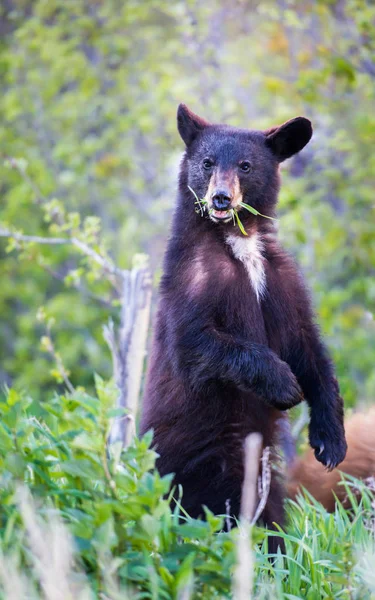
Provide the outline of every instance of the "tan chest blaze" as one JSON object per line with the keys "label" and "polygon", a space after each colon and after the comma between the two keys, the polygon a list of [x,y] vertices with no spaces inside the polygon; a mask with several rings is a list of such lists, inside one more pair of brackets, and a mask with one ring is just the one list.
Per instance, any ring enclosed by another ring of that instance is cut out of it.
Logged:
{"label": "tan chest blaze", "polygon": [[255,232],[248,237],[239,237],[238,235],[228,234],[226,238],[226,242],[230,246],[235,257],[243,263],[247,272],[258,301],[259,302],[264,295],[266,290],[266,283],[265,260],[263,255],[264,245],[258,233],[259,232]]}

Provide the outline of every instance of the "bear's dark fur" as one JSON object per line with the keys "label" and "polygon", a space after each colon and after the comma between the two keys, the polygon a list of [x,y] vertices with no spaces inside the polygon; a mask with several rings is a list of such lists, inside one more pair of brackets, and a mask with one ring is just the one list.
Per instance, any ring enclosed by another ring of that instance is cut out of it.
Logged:
{"label": "bear's dark fur", "polygon": [[[345,459],[346,445],[343,424],[343,405],[331,362],[314,323],[309,297],[302,278],[293,261],[279,244],[274,221],[251,213],[240,205],[241,200],[268,217],[274,216],[279,186],[279,163],[302,149],[312,136],[311,122],[299,117],[266,132],[209,124],[181,104],[178,111],[178,129],[187,147],[180,169],[178,199],[165,258],[159,305],[148,372],[141,427],[141,433],[153,428],[155,447],[160,456],[156,465],[162,474],[175,473],[175,482],[183,486],[183,506],[194,518],[202,514],[202,504],[217,514],[225,514],[228,499],[231,514],[238,517],[243,476],[243,441],[250,432],[261,432],[264,445],[274,447],[275,425],[281,411],[290,408],[305,398],[310,407],[309,438],[317,459],[331,469]],[[274,475],[268,501],[261,521],[270,528],[274,522],[283,523],[283,490]],[[232,209],[237,210],[248,236],[234,223]],[[205,202],[198,205],[192,190]]]}

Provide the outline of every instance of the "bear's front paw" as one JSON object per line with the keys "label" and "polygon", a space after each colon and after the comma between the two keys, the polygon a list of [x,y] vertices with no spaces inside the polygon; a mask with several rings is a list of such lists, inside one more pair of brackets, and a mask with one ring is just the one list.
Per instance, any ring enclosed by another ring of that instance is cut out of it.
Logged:
{"label": "bear's front paw", "polygon": [[314,453],[317,460],[327,467],[328,470],[330,471],[339,465],[345,458],[347,447],[344,430],[342,426],[324,425],[317,426],[311,421],[309,429],[309,439],[311,447],[314,449]]}
{"label": "bear's front paw", "polygon": [[283,381],[281,389],[279,391],[277,396],[274,400],[273,404],[277,409],[282,410],[286,410],[291,408],[295,406],[301,402],[304,398],[303,393],[294,375],[290,372],[289,378],[285,377]]}
{"label": "bear's front paw", "polygon": [[279,410],[287,410],[299,404],[303,399],[303,394],[296,378],[287,363],[278,359],[271,367],[267,375],[265,385],[261,395],[263,396],[267,403]]}

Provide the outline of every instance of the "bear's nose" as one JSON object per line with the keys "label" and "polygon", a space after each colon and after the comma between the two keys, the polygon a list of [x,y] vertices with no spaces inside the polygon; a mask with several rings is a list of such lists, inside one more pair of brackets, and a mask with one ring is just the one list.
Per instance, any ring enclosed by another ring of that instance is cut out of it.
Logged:
{"label": "bear's nose", "polygon": [[213,205],[216,210],[223,211],[227,210],[231,202],[231,199],[227,192],[223,191],[219,191],[214,194],[212,198]]}

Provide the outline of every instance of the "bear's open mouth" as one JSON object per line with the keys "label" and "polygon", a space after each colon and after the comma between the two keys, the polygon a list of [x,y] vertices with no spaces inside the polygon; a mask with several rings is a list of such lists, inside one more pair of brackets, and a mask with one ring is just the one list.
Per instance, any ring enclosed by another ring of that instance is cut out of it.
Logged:
{"label": "bear's open mouth", "polygon": [[214,221],[217,222],[221,221],[226,222],[232,219],[232,214],[233,210],[231,209],[226,211],[222,211],[214,210],[210,209],[209,214],[210,218]]}
{"label": "bear's open mouth", "polygon": [[229,216],[231,216],[231,210],[222,211],[216,210],[212,210],[211,214],[215,217],[219,219],[225,219]]}

